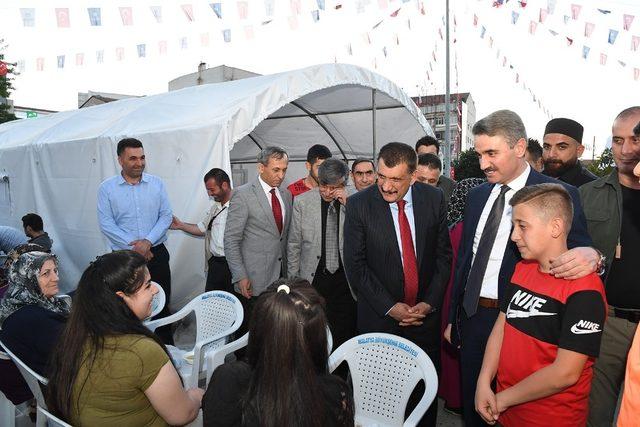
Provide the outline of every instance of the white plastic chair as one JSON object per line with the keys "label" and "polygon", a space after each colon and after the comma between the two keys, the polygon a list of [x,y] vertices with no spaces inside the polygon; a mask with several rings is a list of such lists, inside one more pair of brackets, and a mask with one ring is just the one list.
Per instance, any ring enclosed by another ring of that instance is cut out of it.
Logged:
{"label": "white plastic chair", "polygon": [[[214,371],[225,362],[226,356],[248,345],[249,332],[238,338],[238,339],[228,343],[221,347],[212,351],[207,355],[208,363],[208,368],[206,379],[206,385],[208,386],[209,382]],[[331,353],[333,345],[333,339],[329,327],[327,327],[327,339],[328,353]]]}
{"label": "white plastic chair", "polygon": [[52,425],[59,425],[63,427],[70,427],[68,424],[56,418],[48,412],[46,404],[40,385],[41,384],[47,386],[48,380],[34,371],[15,355],[0,341],[0,346],[4,351],[16,365],[25,380],[36,400],[38,413],[41,413],[45,416],[36,416],[36,427],[45,427],[47,424],[47,417],[53,421]]}
{"label": "white plastic chair", "polygon": [[[419,421],[435,398],[438,386],[438,379],[435,367],[425,352],[411,341],[394,335],[381,333],[370,333],[357,336],[345,342],[330,355],[329,362],[329,369],[332,373],[344,360],[348,363],[353,384],[355,408],[355,424],[365,426],[415,426]],[[405,421],[404,416],[408,400],[414,388],[420,380],[424,380],[425,392],[418,404]]]}
{"label": "white plastic chair", "polygon": [[[16,408],[13,404],[4,394],[0,393],[0,426],[13,427],[15,426]],[[11,360],[7,353],[0,351],[0,359],[5,360]]]}
{"label": "white plastic chair", "polygon": [[173,323],[182,319],[190,313],[195,311],[196,321],[196,343],[192,350],[182,356],[187,359],[193,356],[191,369],[180,361],[176,363],[186,388],[196,387],[201,377],[208,371],[205,356],[211,350],[226,344],[226,338],[237,330],[241,325],[244,315],[241,303],[234,295],[224,291],[211,291],[206,292],[195,298],[179,311],[173,315],[163,318],[145,322],[146,326],[152,331],[159,327]]}
{"label": "white plastic chair", "polygon": [[58,426],[63,427],[72,427],[71,425],[63,421],[52,414],[38,404],[37,409],[37,419],[46,419],[45,424],[48,424],[49,427],[54,427]]}
{"label": "white plastic chair", "polygon": [[150,315],[147,319],[152,318],[157,315],[162,311],[166,304],[166,295],[162,287],[156,282],[152,282],[153,286],[154,284],[158,291],[153,297],[152,302],[152,310]]}

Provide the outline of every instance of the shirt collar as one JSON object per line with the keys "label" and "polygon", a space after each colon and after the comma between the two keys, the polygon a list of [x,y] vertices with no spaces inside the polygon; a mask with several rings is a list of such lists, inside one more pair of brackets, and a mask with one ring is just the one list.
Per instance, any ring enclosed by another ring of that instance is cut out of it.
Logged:
{"label": "shirt collar", "polygon": [[263,181],[259,174],[258,175],[258,179],[265,193],[270,193],[271,189],[275,187],[273,187],[269,186],[266,182]]}
{"label": "shirt collar", "polygon": [[[527,181],[531,170],[530,164],[526,163],[526,167],[524,171],[516,178],[507,184],[512,191],[517,191],[525,187]],[[498,185],[494,186],[494,190],[502,187],[499,183]]]}
{"label": "shirt collar", "polygon": [[[122,171],[121,172],[118,176],[118,184],[127,184],[131,185],[123,178]],[[141,178],[140,182],[144,182],[146,183],[148,182],[148,178],[147,174],[143,172]]]}

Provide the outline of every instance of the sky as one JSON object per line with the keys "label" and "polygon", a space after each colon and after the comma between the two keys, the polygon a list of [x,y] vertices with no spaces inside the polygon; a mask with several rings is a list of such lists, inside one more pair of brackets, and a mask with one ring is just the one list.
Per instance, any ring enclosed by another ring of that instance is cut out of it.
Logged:
{"label": "sky", "polygon": [[[19,64],[12,97],[15,105],[56,110],[77,109],[77,94],[88,90],[136,95],[149,95],[166,91],[169,80],[195,71],[200,61],[212,66],[224,64],[266,74],[331,62],[350,63],[371,69],[391,79],[412,96],[444,93],[445,74],[444,9],[444,0],[247,0],[216,0],[221,6],[221,19],[216,16],[208,0],[124,0],[115,4],[112,0],[3,0],[0,6],[0,37],[5,41],[5,59]],[[634,79],[634,68],[640,68],[640,51],[631,51],[632,36],[640,37],[640,0],[549,0],[509,1],[497,8],[491,0],[451,0],[451,92],[471,92],[478,119],[498,109],[507,108],[521,114],[530,136],[541,139],[545,124],[551,117],[570,117],[585,125],[585,158],[591,158],[594,141],[596,156],[607,144],[613,119],[621,109],[640,103],[640,79]],[[88,8],[100,8],[100,26],[90,26]],[[624,14],[635,16],[627,31],[623,28]],[[150,10],[157,5],[162,5],[160,23]],[[540,9],[555,9],[540,23]],[[618,32],[615,44],[608,43],[610,29]],[[595,24],[590,35],[585,35],[586,24]],[[33,18],[33,26],[25,25],[22,17]],[[572,4],[581,8],[573,20]],[[606,55],[606,64],[601,66],[602,54]],[[516,24],[511,23],[515,12],[518,17]],[[585,60],[583,47],[590,49]],[[532,20],[537,28],[531,35]],[[224,40],[226,29],[231,41]]]}

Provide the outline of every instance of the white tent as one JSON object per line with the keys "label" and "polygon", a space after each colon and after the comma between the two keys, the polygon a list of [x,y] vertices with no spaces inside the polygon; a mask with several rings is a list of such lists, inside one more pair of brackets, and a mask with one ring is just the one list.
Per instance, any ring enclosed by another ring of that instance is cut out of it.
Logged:
{"label": "white tent", "polygon": [[[199,222],[209,203],[202,182],[203,174],[214,166],[231,171],[235,186],[242,184],[255,174],[255,158],[261,147],[277,144],[288,150],[292,163],[288,174],[289,182],[303,175],[302,162],[310,145],[320,143],[327,145],[339,157],[350,160],[358,156],[371,157],[380,145],[390,141],[400,141],[412,144],[421,136],[434,134],[417,107],[403,91],[386,78],[359,67],[339,64],[314,66],[294,71],[216,84],[198,86],[147,97],[126,99],[93,107],[0,125],[0,223],[20,227],[20,217],[27,212],[37,212],[44,218],[45,228],[54,240],[54,251],[61,257],[62,290],[73,288],[88,262],[109,248],[99,230],[96,213],[96,193],[102,180],[120,172],[114,148],[122,137],[135,137],[143,142],[147,159],[147,171],[164,179],[175,216],[189,222]],[[202,242],[181,232],[169,231],[168,248],[172,256],[173,304],[179,306],[204,288]]]}

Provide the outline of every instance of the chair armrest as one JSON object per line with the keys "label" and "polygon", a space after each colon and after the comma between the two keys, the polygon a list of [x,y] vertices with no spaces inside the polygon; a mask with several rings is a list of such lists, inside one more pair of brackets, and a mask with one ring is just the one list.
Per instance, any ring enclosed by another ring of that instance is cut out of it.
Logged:
{"label": "chair armrest", "polygon": [[162,326],[173,323],[182,319],[188,315],[193,309],[188,305],[177,312],[169,316],[158,319],[146,321],[143,322],[143,325],[153,332],[159,327]]}
{"label": "chair armrest", "polygon": [[211,352],[206,356],[209,361],[206,383],[208,384],[212,375],[215,370],[224,363],[226,356],[248,345],[248,333],[245,333],[244,335],[236,340],[226,344],[223,346]]}

